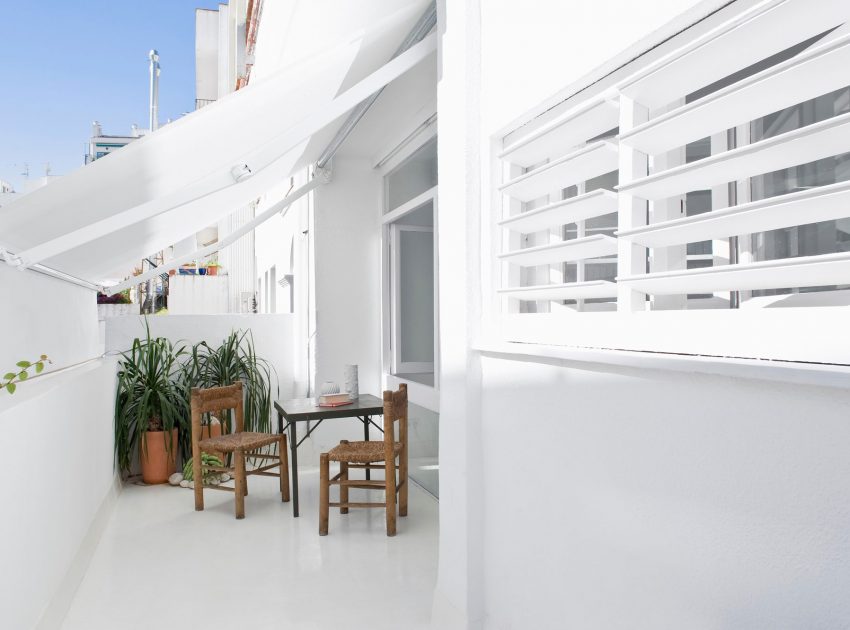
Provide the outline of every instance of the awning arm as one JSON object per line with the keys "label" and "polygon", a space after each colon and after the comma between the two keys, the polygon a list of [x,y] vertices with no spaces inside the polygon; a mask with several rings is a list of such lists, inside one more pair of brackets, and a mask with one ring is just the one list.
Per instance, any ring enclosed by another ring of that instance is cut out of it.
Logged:
{"label": "awning arm", "polygon": [[[324,168],[370,108],[378,98],[386,86],[384,86],[354,108],[342,126],[317,160],[318,168]],[[397,57],[424,39],[437,23],[437,13],[436,2],[431,2],[426,10],[408,34],[405,39],[393,55],[393,59]]]}
{"label": "awning arm", "polygon": [[113,295],[151,279],[187,263],[209,255],[222,249],[231,244],[269,219],[279,213],[284,213],[294,202],[319,186],[330,181],[330,170],[317,169],[312,179],[306,184],[293,191],[283,199],[272,206],[219,241],[189,254],[168,261],[162,265],[110,287],[106,287],[104,291],[109,295]]}
{"label": "awning arm", "polygon": [[[132,225],[206,197],[210,197],[223,189],[238,185],[244,179],[236,170],[244,166],[255,173],[269,166],[269,160],[258,163],[251,158],[262,159],[255,154],[267,147],[261,147],[250,156],[234,157],[238,161],[227,176],[233,178],[229,184],[212,191],[206,190],[196,195],[184,192],[185,198],[177,197],[171,205],[162,206],[149,202],[130,208],[20,252],[15,260],[7,261],[9,265],[26,267],[47,260]],[[431,55],[437,48],[436,33],[432,33],[338,96],[324,108],[293,125],[278,136],[270,138],[268,143],[277,147],[281,155],[344,114]]]}

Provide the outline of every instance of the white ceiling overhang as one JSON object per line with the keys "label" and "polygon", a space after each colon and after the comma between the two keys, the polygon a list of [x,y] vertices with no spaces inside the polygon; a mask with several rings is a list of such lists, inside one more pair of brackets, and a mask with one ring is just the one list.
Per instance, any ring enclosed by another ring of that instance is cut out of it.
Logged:
{"label": "white ceiling overhang", "polygon": [[[279,70],[257,78],[250,85],[172,123],[105,158],[92,163],[0,209],[0,246],[15,255],[23,265],[40,264],[98,285],[117,269],[130,269],[144,257],[197,232],[253,200],[303,166],[313,162],[324,147],[315,138],[333,132],[348,111],[365,98],[430,55],[436,47],[433,35],[391,62],[386,63],[429,2],[423,0],[370,0],[326,17],[336,23],[335,39],[306,57],[300,57]],[[253,171],[251,176],[238,182],[232,170],[245,164]],[[275,38],[274,24],[263,20],[259,37]],[[287,23],[287,29],[299,28],[297,21]],[[323,1],[312,8],[321,11]]]}

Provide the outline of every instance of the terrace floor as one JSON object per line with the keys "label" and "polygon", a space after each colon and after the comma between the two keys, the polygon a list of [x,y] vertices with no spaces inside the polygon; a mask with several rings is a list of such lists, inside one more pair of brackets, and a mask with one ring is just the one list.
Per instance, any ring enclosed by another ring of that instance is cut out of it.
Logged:
{"label": "terrace floor", "polygon": [[[293,519],[291,504],[280,503],[276,478],[250,477],[245,520],[237,521],[233,514],[233,494],[214,491],[205,492],[205,512],[194,512],[191,490],[166,486],[146,487],[128,484],[121,495],[65,620],[62,630],[125,630],[161,628],[291,628],[315,630],[330,628],[410,629],[428,627],[437,572],[438,505],[434,497],[411,483],[409,516],[399,520],[398,535],[388,539],[382,509],[353,510],[345,516],[332,509],[329,536],[318,536],[318,469],[300,468],[301,516]],[[380,493],[360,490],[373,501],[380,500]]]}

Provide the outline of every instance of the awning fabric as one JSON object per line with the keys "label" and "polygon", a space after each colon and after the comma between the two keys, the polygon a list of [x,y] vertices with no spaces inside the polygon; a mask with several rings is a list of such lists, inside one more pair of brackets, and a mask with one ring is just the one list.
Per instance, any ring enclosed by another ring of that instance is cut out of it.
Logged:
{"label": "awning fabric", "polygon": [[[0,247],[23,257],[24,264],[39,263],[96,284],[121,269],[128,273],[143,257],[175,243],[252,201],[301,167],[314,161],[324,146],[310,139],[315,135],[327,136],[344,118],[346,111],[358,103],[353,97],[372,83],[393,75],[384,65],[428,3],[424,0],[369,0],[371,11],[362,13],[374,19],[365,24],[357,20],[355,11],[341,17],[351,26],[346,37],[337,38],[334,47],[318,52],[178,120],[104,158],[94,162],[0,209]],[[252,176],[236,181],[242,164],[251,168]],[[411,56],[427,54],[427,44]]]}

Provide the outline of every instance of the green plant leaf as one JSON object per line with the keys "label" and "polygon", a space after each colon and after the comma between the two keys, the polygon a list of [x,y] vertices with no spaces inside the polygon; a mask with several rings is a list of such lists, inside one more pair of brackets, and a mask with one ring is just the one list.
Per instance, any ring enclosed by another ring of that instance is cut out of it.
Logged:
{"label": "green plant leaf", "polygon": [[16,377],[16,373],[9,372],[4,375],[4,380],[11,380],[15,378]]}
{"label": "green plant leaf", "polygon": [[19,367],[23,368],[27,368],[31,366],[31,363],[28,361],[19,361],[19,362],[15,364]]}
{"label": "green plant leaf", "polygon": [[26,371],[21,371],[18,376],[19,380],[23,381],[27,379],[29,375],[28,374]]}
{"label": "green plant leaf", "polygon": [[37,374],[41,373],[43,371],[44,367],[44,363],[40,361],[35,364],[35,369]]}
{"label": "green plant leaf", "polygon": [[9,383],[5,386],[9,393],[10,394],[14,394],[14,393],[16,389],[16,385],[13,383]]}

